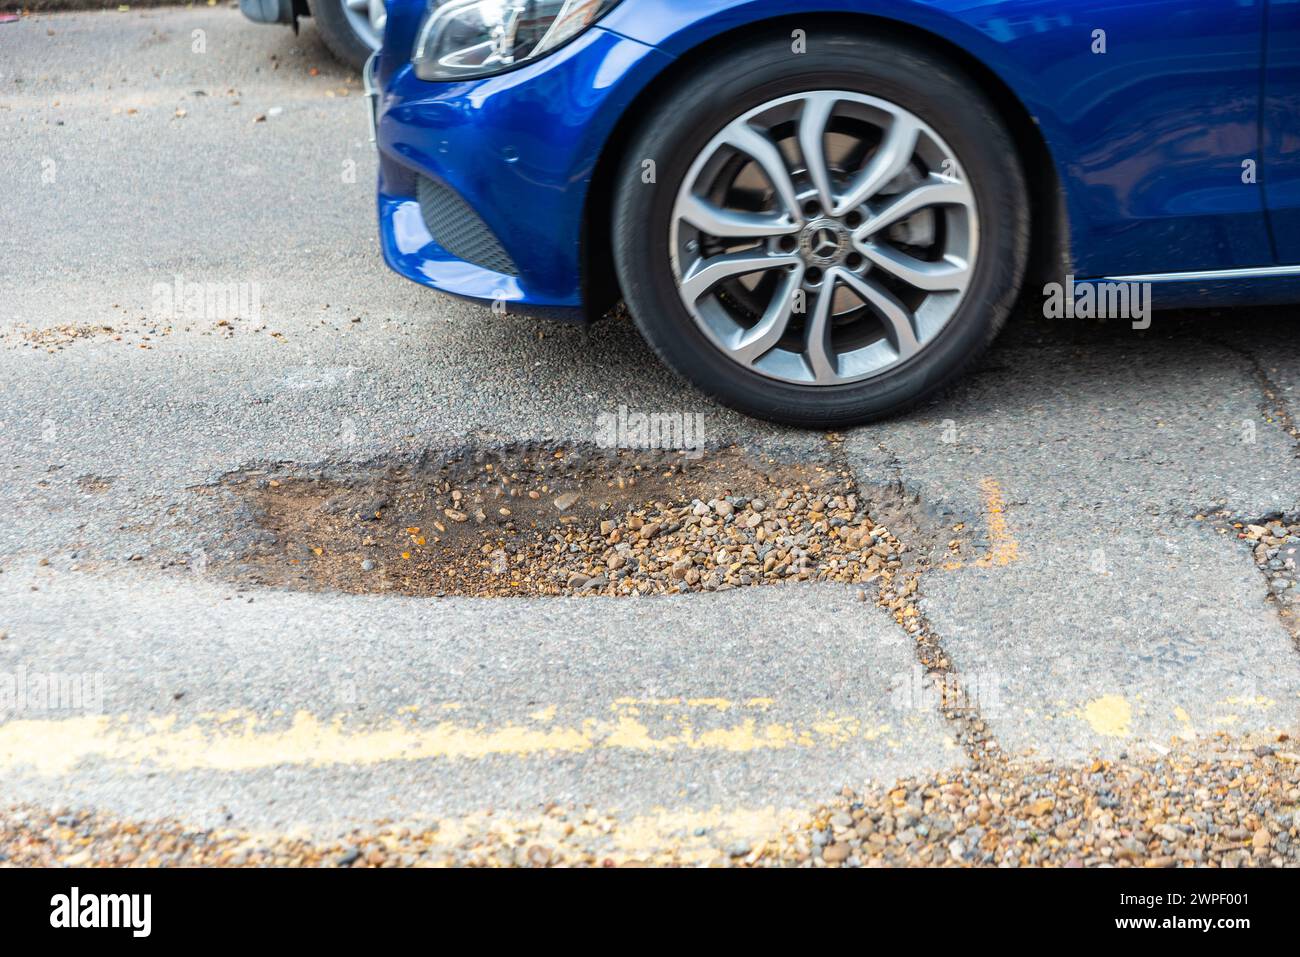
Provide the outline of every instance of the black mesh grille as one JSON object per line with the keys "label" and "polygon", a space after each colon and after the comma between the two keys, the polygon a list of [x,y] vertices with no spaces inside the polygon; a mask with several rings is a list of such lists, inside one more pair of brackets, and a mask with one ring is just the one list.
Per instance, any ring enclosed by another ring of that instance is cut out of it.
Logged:
{"label": "black mesh grille", "polygon": [[516,266],[493,233],[465,201],[452,190],[426,177],[419,176],[417,190],[423,219],[435,241],[450,253],[463,261],[511,276],[516,275]]}

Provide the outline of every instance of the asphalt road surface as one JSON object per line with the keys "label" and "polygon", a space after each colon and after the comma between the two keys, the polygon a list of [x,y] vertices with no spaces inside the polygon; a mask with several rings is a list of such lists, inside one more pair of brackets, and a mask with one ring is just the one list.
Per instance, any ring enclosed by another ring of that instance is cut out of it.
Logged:
{"label": "asphalt road surface", "polygon": [[[12,680],[8,713],[0,711],[0,797],[6,803],[330,838],[384,820],[446,829],[491,812],[525,819],[551,804],[594,808],[623,824],[605,849],[641,857],[670,842],[745,846],[845,788],[943,774],[976,759],[963,722],[930,703],[900,703],[899,685],[924,666],[980,687],[985,743],[1012,757],[1062,762],[1152,754],[1215,734],[1250,742],[1300,728],[1300,654],[1244,526],[1279,517],[1300,522],[1296,432],[1300,347],[1291,309],[1156,314],[1148,332],[1118,322],[1046,321],[1023,308],[985,360],[950,394],[898,419],[829,438],[765,425],[716,407],[665,373],[624,317],[583,329],[505,316],[416,287],[387,272],[378,255],[373,208],[374,162],[358,80],[331,61],[313,34],[254,26],[227,7],[35,16],[0,26],[0,578],[0,676],[93,675],[103,682],[97,708],[51,709]],[[892,496],[920,527],[964,531],[971,558],[932,564],[917,580],[929,646],[853,586],[812,582],[653,598],[432,598],[247,587],[204,565],[247,521],[212,489],[241,469],[330,470],[513,442],[568,449],[591,444],[598,416],[619,409],[702,413],[708,445],[788,461],[845,463],[866,495]],[[257,291],[258,316],[160,315],[159,290],[179,283],[235,283]]]}

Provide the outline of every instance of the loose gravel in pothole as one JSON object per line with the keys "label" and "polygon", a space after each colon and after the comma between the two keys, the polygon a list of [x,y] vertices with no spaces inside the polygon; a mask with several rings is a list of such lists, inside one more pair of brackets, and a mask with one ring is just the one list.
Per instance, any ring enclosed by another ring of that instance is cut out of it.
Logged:
{"label": "loose gravel in pothole", "polygon": [[1300,863],[1300,750],[1289,736],[1247,741],[1222,735],[1162,755],[1064,765],[1011,763],[895,782],[892,787],[846,792],[811,812],[800,826],[736,844],[706,831],[685,831],[633,857],[618,851],[621,819],[592,809],[553,804],[539,809],[533,823],[520,828],[489,816],[447,835],[436,829],[381,824],[328,841],[248,834],[235,829],[197,829],[175,822],[122,821],[104,813],[19,807],[0,813],[0,866],[322,866],[327,867],[712,865],[774,867],[912,866],[1221,867],[1295,866]]}
{"label": "loose gravel in pothole", "polygon": [[432,466],[421,464],[371,469],[350,476],[239,472],[222,483],[242,501],[261,538],[239,555],[238,568],[245,580],[274,586],[419,595],[644,595],[723,590],[743,586],[807,580],[866,583],[890,576],[903,566],[905,548],[891,527],[869,513],[848,469],[834,464],[757,463],[730,449],[695,460],[683,455],[536,449],[524,452],[468,455]]}

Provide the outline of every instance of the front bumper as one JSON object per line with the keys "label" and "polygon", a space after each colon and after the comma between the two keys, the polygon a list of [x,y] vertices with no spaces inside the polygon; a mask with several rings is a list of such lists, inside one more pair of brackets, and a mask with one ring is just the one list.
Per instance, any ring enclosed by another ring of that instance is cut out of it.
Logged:
{"label": "front bumper", "polygon": [[[376,63],[379,169],[378,214],[383,255],[392,269],[411,280],[456,295],[491,301],[508,311],[579,318],[584,304],[583,241],[585,208],[594,168],[618,121],[637,94],[670,59],[654,48],[595,26],[547,57],[503,74],[474,81],[429,82],[418,79],[409,66],[409,45],[399,38],[413,36],[424,4],[392,4],[385,44]],[[432,198],[438,198],[439,209],[428,208]]]}

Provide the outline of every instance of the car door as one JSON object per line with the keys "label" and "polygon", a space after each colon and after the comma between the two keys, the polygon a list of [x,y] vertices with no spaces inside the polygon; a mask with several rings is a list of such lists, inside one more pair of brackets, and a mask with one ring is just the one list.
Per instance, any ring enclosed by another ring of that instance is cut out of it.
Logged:
{"label": "car door", "polygon": [[1070,185],[1075,264],[1079,275],[1109,275],[1230,269],[1271,264],[1273,255],[1255,163],[1258,159],[1264,11],[1255,0],[1081,0],[1072,3],[1014,2],[984,7],[993,22],[1006,17],[1006,49],[1036,74],[1035,114],[1048,114],[1055,130],[1053,145]]}
{"label": "car door", "polygon": [[1267,12],[1267,35],[1265,45],[1262,168],[1261,182],[1278,263],[1284,265],[1300,264],[1300,2],[1296,0],[1269,0]]}

